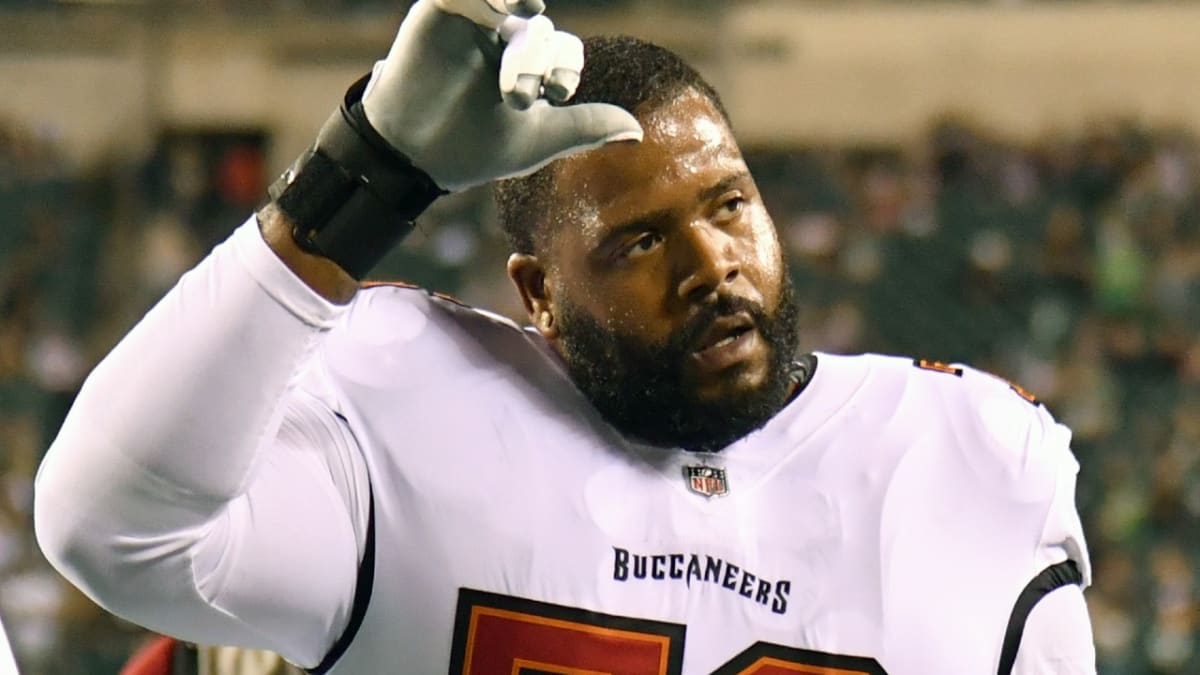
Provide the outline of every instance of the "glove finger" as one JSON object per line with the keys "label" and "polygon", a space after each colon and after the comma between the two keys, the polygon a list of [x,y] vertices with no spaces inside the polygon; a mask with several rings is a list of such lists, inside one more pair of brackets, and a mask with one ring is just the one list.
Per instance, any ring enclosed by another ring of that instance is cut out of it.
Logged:
{"label": "glove finger", "polygon": [[589,103],[558,107],[543,105],[528,112],[536,112],[540,119],[532,126],[537,136],[530,141],[535,155],[546,158],[538,165],[543,166],[553,160],[580,151],[598,147],[611,142],[632,140],[641,142],[644,132],[635,117],[624,109],[614,105],[599,103]]}
{"label": "glove finger", "polygon": [[[549,66],[550,54],[550,36],[554,33],[552,21],[541,15],[528,20],[511,17],[501,25],[501,36],[508,34],[508,43],[502,55],[499,76],[500,93],[507,104],[518,110],[527,109],[540,96],[543,77]],[[523,24],[513,29],[517,22]]]}
{"label": "glove finger", "polygon": [[583,42],[575,35],[561,31],[556,31],[549,38],[550,65],[543,78],[544,96],[553,103],[564,103],[573,96],[579,83],[584,60]]}
{"label": "glove finger", "polygon": [[501,40],[507,43],[511,42],[517,34],[525,30],[530,20],[524,18],[513,16],[508,16],[497,26],[497,31]]}
{"label": "glove finger", "polygon": [[523,74],[518,76],[517,81],[512,89],[502,95],[505,102],[514,109],[521,110],[527,110],[540,97],[542,86],[542,77],[533,75]]}

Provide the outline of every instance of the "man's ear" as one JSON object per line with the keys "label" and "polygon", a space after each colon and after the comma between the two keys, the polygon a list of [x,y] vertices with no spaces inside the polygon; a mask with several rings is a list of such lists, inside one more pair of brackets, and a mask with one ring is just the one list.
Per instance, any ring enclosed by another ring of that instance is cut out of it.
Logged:
{"label": "man's ear", "polygon": [[546,282],[545,268],[536,256],[527,254],[513,253],[509,258],[507,264],[507,273],[516,287],[531,323],[547,340],[555,340],[559,334],[550,291]]}

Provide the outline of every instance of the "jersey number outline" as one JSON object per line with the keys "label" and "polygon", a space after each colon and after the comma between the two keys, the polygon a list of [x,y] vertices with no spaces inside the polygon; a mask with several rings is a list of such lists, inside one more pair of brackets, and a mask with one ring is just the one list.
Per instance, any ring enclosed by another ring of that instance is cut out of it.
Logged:
{"label": "jersey number outline", "polygon": [[[618,616],[465,588],[459,589],[449,673],[455,675],[681,675],[686,625]],[[762,642],[757,642],[714,671],[713,675],[887,675],[875,659],[829,654]]]}
{"label": "jersey number outline", "polygon": [[[943,362],[923,359],[914,359],[913,365],[920,369],[950,374],[961,378],[963,374],[963,369]],[[1032,393],[1023,387],[1008,379],[992,373],[987,374],[1005,383],[1011,390],[1028,403],[1037,407],[1043,406],[1042,402]]]}

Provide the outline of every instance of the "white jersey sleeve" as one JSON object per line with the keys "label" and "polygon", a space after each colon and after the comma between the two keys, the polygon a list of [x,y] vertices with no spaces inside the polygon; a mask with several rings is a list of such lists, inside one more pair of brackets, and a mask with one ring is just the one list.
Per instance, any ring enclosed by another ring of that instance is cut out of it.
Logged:
{"label": "white jersey sleeve", "polygon": [[366,477],[352,437],[328,405],[295,387],[298,369],[343,311],[312,291],[269,250],[252,218],[183,278],[92,372],[38,472],[34,521],[39,543],[53,565],[99,604],[128,620],[190,641],[251,646],[274,650],[305,667],[317,664],[348,619],[364,534]]}
{"label": "white jersey sleeve", "polygon": [[1068,449],[1069,436],[1064,427],[1055,423],[1043,407],[1038,412],[1045,422],[1053,423],[1058,432],[1050,437],[1059,446],[1046,451],[1060,453],[1062,460],[1052,504],[1048,513],[1037,556],[1037,565],[1045,568],[1070,560],[1078,566],[1080,577],[1079,584],[1071,583],[1050,591],[1039,599],[1029,612],[1020,641],[1012,671],[1013,675],[1093,675],[1097,672],[1094,639],[1083,591],[1091,582],[1091,566],[1081,521],[1075,505],[1075,486],[1079,465]]}
{"label": "white jersey sleeve", "polygon": [[[1083,591],[1091,582],[1091,565],[1081,522],[1075,503],[1075,486],[1080,466],[1070,449],[1071,430],[1056,421],[1046,407],[1019,386],[962,365],[963,376],[974,395],[969,399],[974,412],[960,415],[974,427],[975,437],[992,441],[983,445],[992,447],[999,453],[1012,453],[996,467],[1007,467],[997,472],[997,478],[1042,475],[1052,495],[1029,575],[1032,584],[1026,591],[1028,606],[1015,605],[1005,640],[1015,640],[1017,647],[1011,671],[1014,675],[1093,675],[1096,671],[1093,637]],[[1035,588],[1034,579],[1069,560],[1079,572],[1072,580],[1049,590]],[[1037,481],[1017,480],[1015,486]]]}
{"label": "white jersey sleeve", "polygon": [[1050,592],[1037,603],[1030,612],[1012,671],[1013,675],[1096,675],[1096,654],[1090,622],[1082,588],[1077,585],[1067,585]]}

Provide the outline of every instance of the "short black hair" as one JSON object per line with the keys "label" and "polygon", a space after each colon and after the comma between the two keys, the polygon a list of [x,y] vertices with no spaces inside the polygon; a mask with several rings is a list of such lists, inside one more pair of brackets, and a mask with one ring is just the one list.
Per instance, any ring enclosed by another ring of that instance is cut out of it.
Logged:
{"label": "short black hair", "polygon": [[[617,105],[636,115],[644,114],[670,102],[688,90],[694,90],[709,100],[728,124],[729,118],[717,92],[698,72],[670,50],[630,36],[602,36],[584,38],[585,62],[579,85],[571,103],[607,103]],[[499,181],[493,186],[499,224],[513,252],[531,254],[536,252],[539,225],[552,207],[550,203],[557,161],[530,175]]]}

